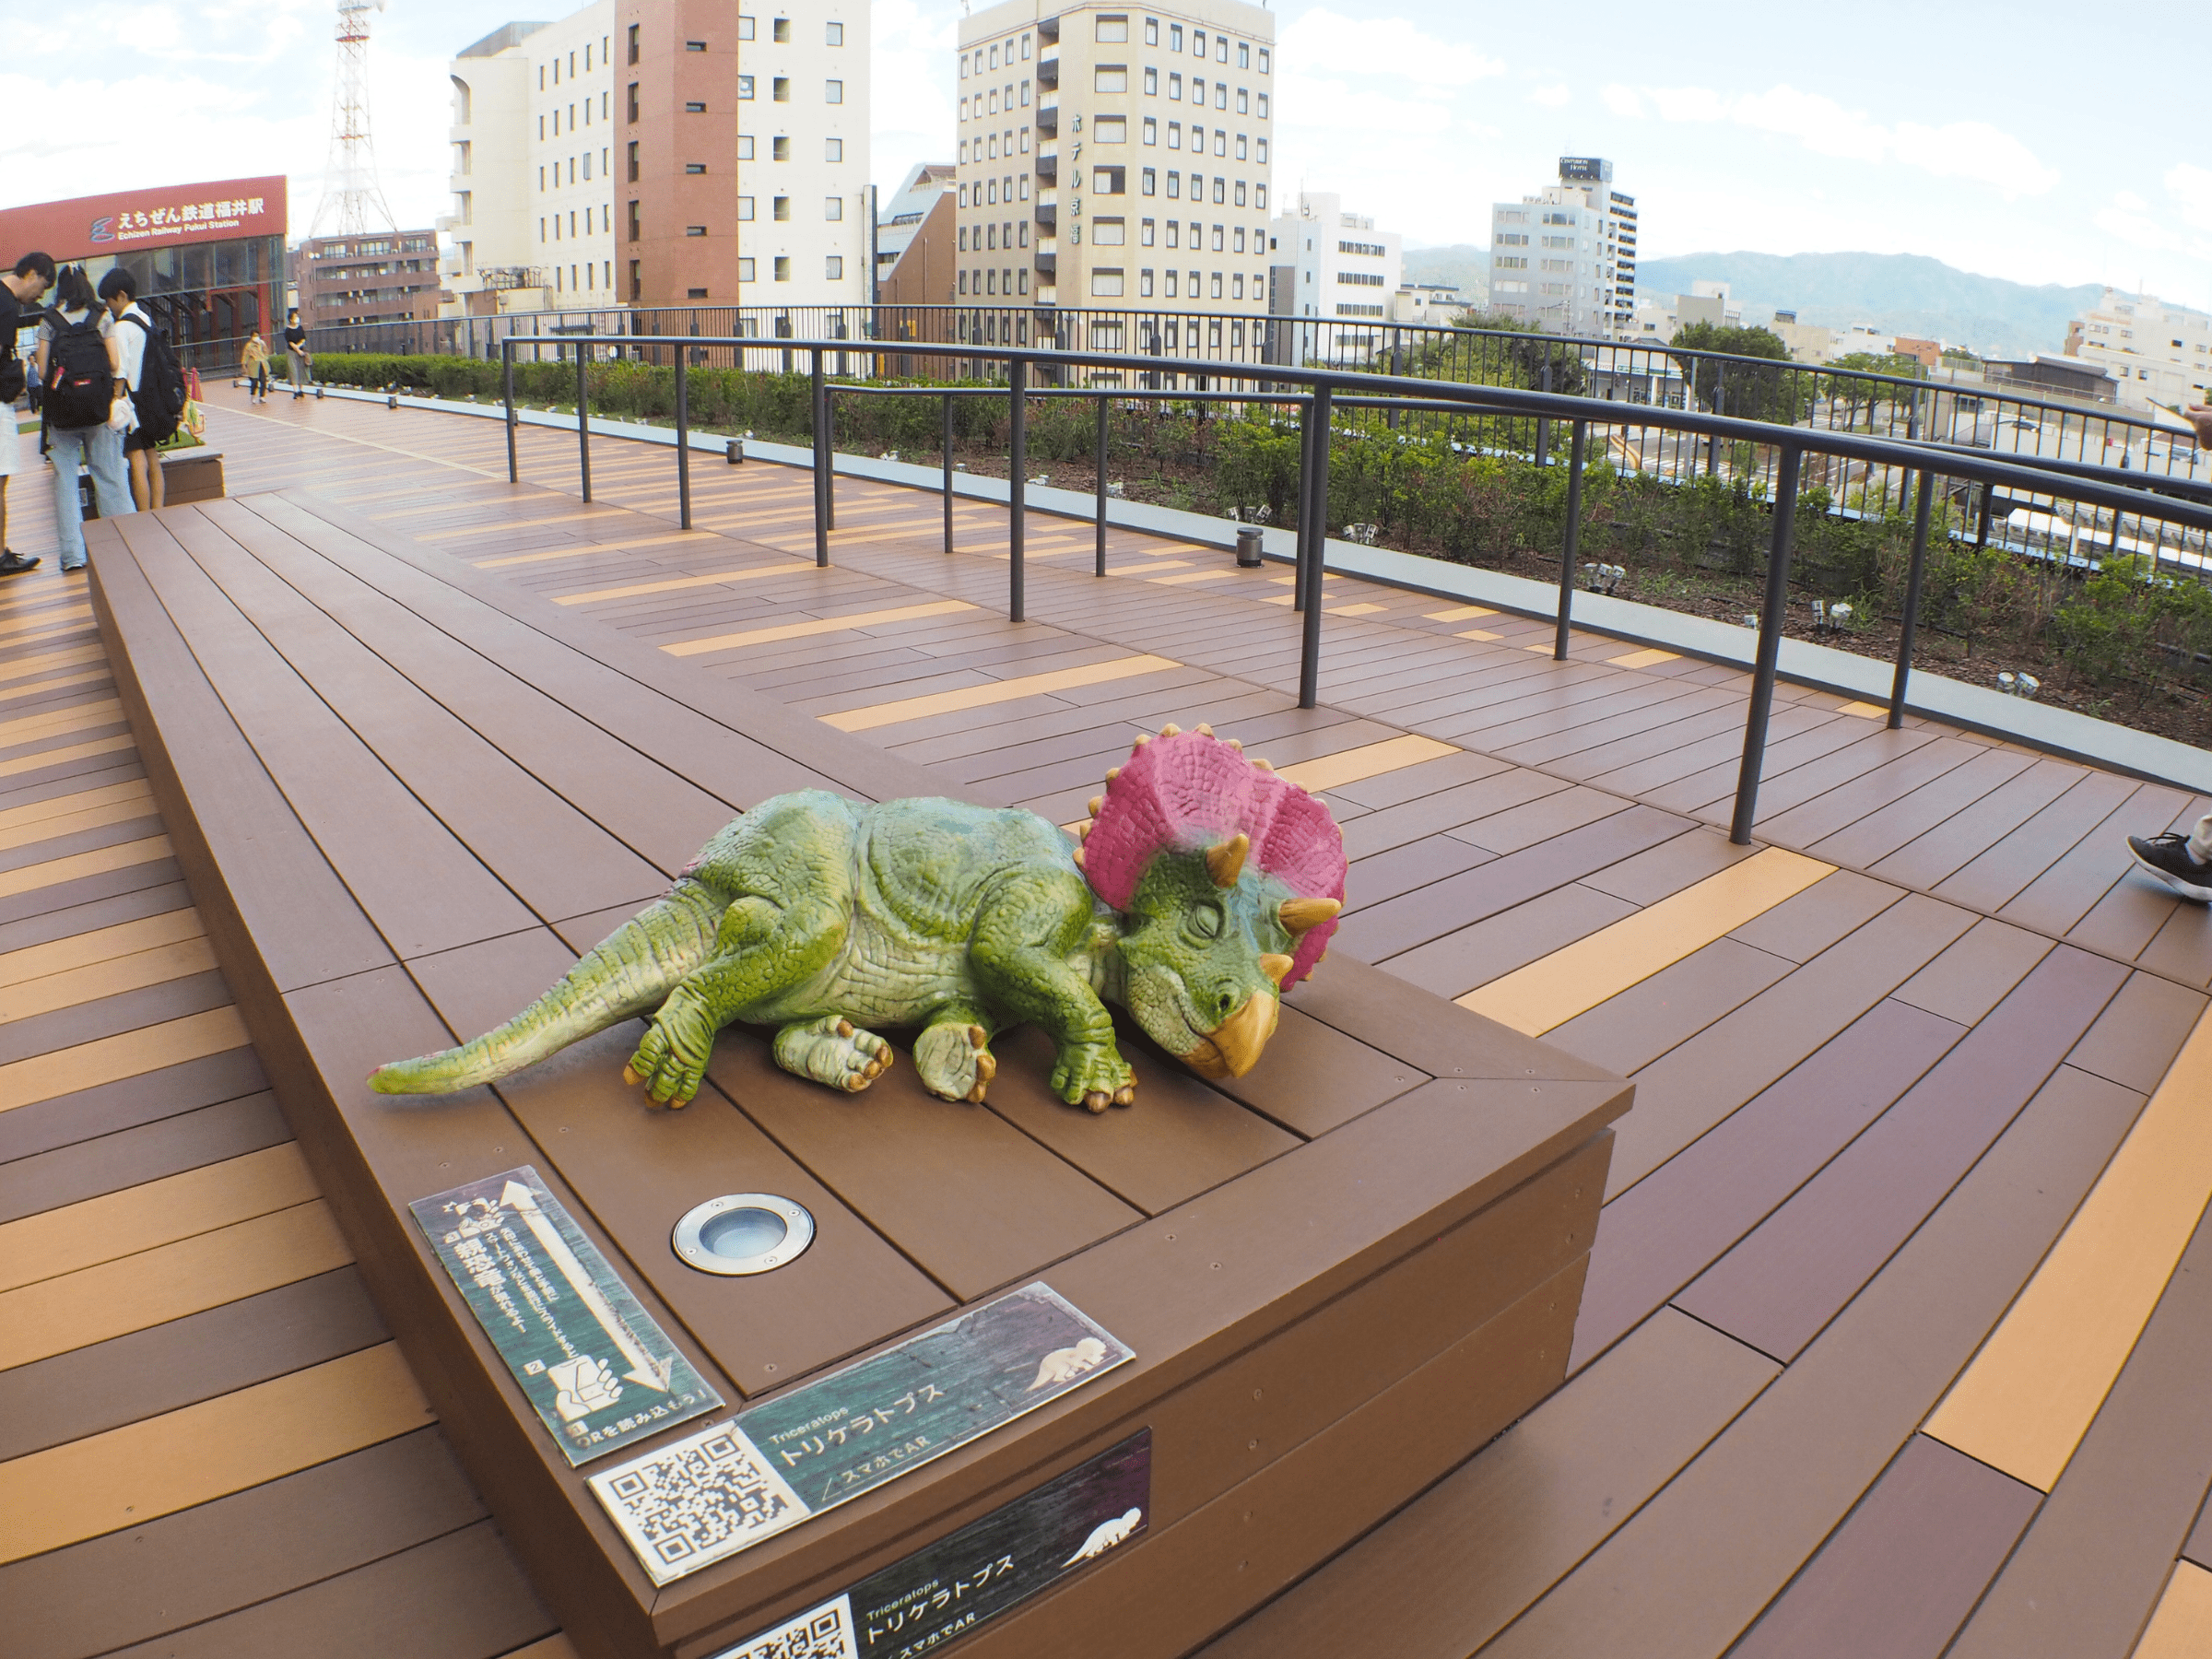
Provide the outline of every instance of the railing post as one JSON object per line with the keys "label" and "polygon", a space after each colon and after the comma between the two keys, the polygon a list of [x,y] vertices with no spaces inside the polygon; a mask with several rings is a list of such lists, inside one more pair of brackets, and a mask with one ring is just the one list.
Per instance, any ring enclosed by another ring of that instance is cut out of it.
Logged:
{"label": "railing post", "polygon": [[1101,578],[1106,574],[1108,494],[1108,449],[1111,398],[1101,394],[1097,399],[1097,416],[1095,442],[1096,481],[1096,503],[1095,574]]}
{"label": "railing post", "polygon": [[1572,425],[1570,477],[1561,558],[1554,655],[1556,661],[1567,661],[1569,653],[1571,607],[1576,574],[1588,429],[1588,421],[1577,418]]}
{"label": "railing post", "polygon": [[[1724,414],[1725,365],[1724,361],[1717,365],[1712,411],[1717,416]],[[1718,433],[1709,435],[1706,473],[1712,477],[1717,470],[1717,453]]]}
{"label": "railing post", "polygon": [[[1536,423],[1535,453],[1536,465],[1540,468],[1547,465],[1551,423],[1547,418],[1539,416]],[[1552,389],[1552,371],[1547,346],[1547,358],[1540,370],[1539,389],[1547,394]]]}
{"label": "railing post", "polygon": [[1314,402],[1311,394],[1300,400],[1300,458],[1296,500],[1297,522],[1293,579],[1293,611],[1303,612],[1310,603],[1309,584],[1313,536],[1312,480],[1315,469],[1313,461],[1315,429]]}
{"label": "railing post", "polygon": [[1312,506],[1312,529],[1309,545],[1311,568],[1307,586],[1307,601],[1302,618],[1300,707],[1316,707],[1325,553],[1332,388],[1325,382],[1316,384],[1312,401],[1314,418],[1313,474],[1307,495]]}
{"label": "railing post", "polygon": [[1737,846],[1750,841],[1786,608],[1788,571],[1794,545],[1794,524],[1802,454],[1794,443],[1781,448],[1766,585],[1741,766],[1729,839]]}
{"label": "railing post", "polygon": [[588,435],[588,416],[587,365],[585,348],[582,340],[572,343],[576,360],[576,397],[582,500],[588,504],[592,500]]}
{"label": "railing post", "polygon": [[1914,533],[1888,724],[1889,729],[1900,729],[1904,715],[1912,659],[1915,642],[1932,512],[1933,475],[1924,469],[1918,474]]}
{"label": "railing post", "polygon": [[514,397],[514,370],[513,343],[511,336],[501,340],[502,377],[506,440],[510,483],[519,482],[519,465],[517,449],[517,413]]}
{"label": "railing post", "polygon": [[688,352],[679,349],[677,359],[675,381],[675,405],[677,448],[677,464],[679,500],[679,527],[688,531],[692,525],[688,452]]}
{"label": "railing post", "polygon": [[828,400],[822,352],[818,347],[811,351],[811,379],[816,548],[818,568],[830,566],[829,533],[830,528],[830,513],[831,501],[830,456],[827,414]]}
{"label": "railing post", "polygon": [[941,397],[942,492],[944,552],[950,555],[954,550],[953,453],[954,438],[953,396],[948,391]]}
{"label": "railing post", "polygon": [[1008,359],[1010,426],[1009,440],[1009,620],[1018,624],[1025,620],[1024,551],[1026,519],[1026,406],[1028,384],[1028,362],[1018,355]]}

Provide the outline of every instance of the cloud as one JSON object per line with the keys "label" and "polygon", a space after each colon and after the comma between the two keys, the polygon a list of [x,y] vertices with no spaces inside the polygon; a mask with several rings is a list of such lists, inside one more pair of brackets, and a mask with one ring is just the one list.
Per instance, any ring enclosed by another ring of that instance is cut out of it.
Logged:
{"label": "cloud", "polygon": [[1427,86],[1463,86],[1505,74],[1506,65],[1467,46],[1429,34],[1406,18],[1353,18],[1316,6],[1280,30],[1278,57],[1282,65],[1316,64],[1341,74],[1382,76],[1402,82],[1408,77]]}
{"label": "cloud", "polygon": [[1983,122],[1962,121],[1934,127],[1908,121],[1887,126],[1827,97],[1782,84],[1759,93],[1728,96],[1706,88],[1606,88],[1603,97],[1615,114],[1631,118],[1641,116],[1647,98],[1661,119],[1671,123],[1731,124],[1794,138],[1818,154],[1870,163],[1900,162],[1940,177],[1959,178],[1993,186],[2008,200],[2049,192],[2061,179],[2016,137]]}
{"label": "cloud", "polygon": [[2212,171],[2183,162],[2165,173],[2163,182],[2171,194],[2182,205],[2183,219],[2196,228],[2212,230]]}
{"label": "cloud", "polygon": [[1527,101],[1540,105],[1554,108],[1563,106],[1571,100],[1571,93],[1570,88],[1563,84],[1536,88],[1527,94]]}

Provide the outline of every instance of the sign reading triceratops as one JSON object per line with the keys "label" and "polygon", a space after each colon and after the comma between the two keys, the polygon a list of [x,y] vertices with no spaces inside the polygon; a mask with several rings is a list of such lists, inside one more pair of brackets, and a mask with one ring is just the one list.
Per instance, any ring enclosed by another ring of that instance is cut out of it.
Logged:
{"label": "sign reading triceratops", "polygon": [[1166,727],[1111,773],[1079,846],[1037,814],[923,797],[866,806],[818,790],[771,797],[717,834],[664,899],[593,949],[553,988],[504,1025],[456,1049],[378,1068],[371,1085],[391,1094],[444,1094],[504,1077],[627,1018],[653,1016],[625,1074],[656,1102],[680,1107],[699,1091],[716,1032],[732,1020],[775,1026],[774,1058],[786,1071],[851,1092],[865,1088],[893,1061],[893,1049],[873,1028],[917,1030],[912,1056],[924,1086],[944,1099],[980,1101],[997,1067],[988,1045],[994,1032],[1033,1021],[1055,1042],[1054,1091],[1095,1112],[1133,1100],[1136,1078],[1118,1050],[1104,999],[1124,1005],[1149,1036],[1204,1077],[1240,1077],[1255,1063],[1277,1023],[1280,991],[1312,971],[1335,926],[1347,867],[1340,831],[1323,804],[1210,733]]}

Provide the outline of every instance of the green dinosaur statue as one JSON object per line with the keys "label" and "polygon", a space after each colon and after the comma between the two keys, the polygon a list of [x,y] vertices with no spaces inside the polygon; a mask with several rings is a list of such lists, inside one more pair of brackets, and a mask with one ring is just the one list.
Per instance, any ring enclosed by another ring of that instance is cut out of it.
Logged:
{"label": "green dinosaur statue", "polygon": [[455,1049],[380,1067],[368,1080],[380,1093],[441,1094],[496,1080],[626,1018],[651,1012],[651,1024],[624,1073],[654,1101],[679,1108],[699,1092],[717,1031],[733,1021],[776,1026],[775,1061],[791,1073],[850,1092],[864,1088],[893,1063],[893,1049],[874,1028],[914,1030],[913,1058],[924,1086],[945,1100],[980,1101],[997,1067],[987,1043],[995,1031],[1033,1021],[1055,1042],[1054,1092],[1094,1112],[1132,1102],[1136,1077],[1119,1052],[1103,998],[1125,1006],[1150,1037],[1206,1077],[1242,1076],[1275,1030],[1280,991],[1312,970],[1335,928],[1347,871],[1340,832],[1321,803],[1203,728],[1185,734],[1170,725],[1112,773],[1079,843],[1036,814],[924,797],[865,806],[818,790],[769,799],[714,836],[665,897],[585,955],[559,982],[506,1024]]}

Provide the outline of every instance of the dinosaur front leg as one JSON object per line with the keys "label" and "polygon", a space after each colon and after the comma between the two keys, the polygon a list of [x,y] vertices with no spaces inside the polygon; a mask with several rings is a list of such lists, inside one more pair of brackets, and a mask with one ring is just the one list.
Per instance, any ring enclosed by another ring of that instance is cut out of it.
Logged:
{"label": "dinosaur front leg", "polygon": [[1092,906],[1088,892],[1072,871],[1001,895],[979,921],[969,958],[986,999],[1008,1015],[1008,1024],[1026,1020],[1041,1026],[1054,1041],[1057,1054],[1051,1085],[1065,1101],[1101,1113],[1109,1104],[1128,1105],[1134,1100],[1136,1077],[1116,1047],[1112,1018],[1085,973],[1074,966],[1091,930]]}
{"label": "dinosaur front leg", "polygon": [[981,1103],[998,1066],[987,1045],[991,1035],[982,1015],[971,1008],[955,1006],[941,1009],[912,1043],[917,1071],[925,1088],[944,1100]]}
{"label": "dinosaur front leg", "polygon": [[679,1108],[697,1094],[719,1029],[758,1006],[807,982],[831,965],[844,947],[848,923],[842,901],[810,899],[782,906],[757,895],[732,903],[718,932],[713,958],[681,981],[653,1017],[652,1025],[625,1070],[626,1081],[644,1083],[651,1100]]}
{"label": "dinosaur front leg", "polygon": [[894,1050],[881,1036],[858,1029],[841,1016],[831,1015],[783,1026],[774,1041],[773,1053],[777,1064],[790,1073],[848,1092],[859,1092],[894,1063]]}

